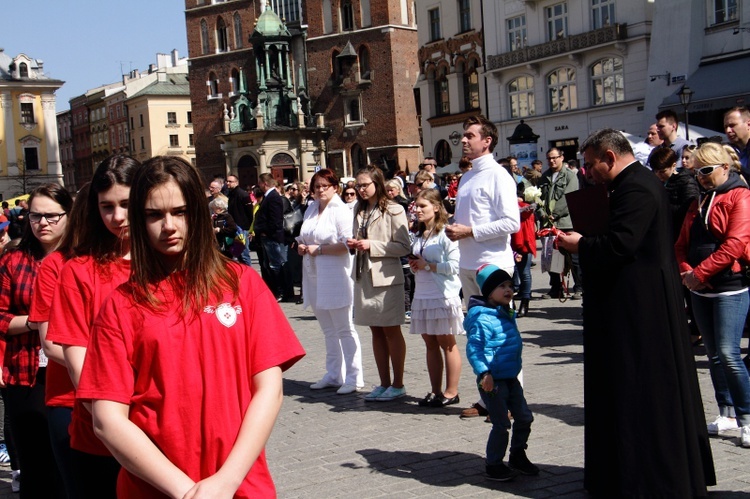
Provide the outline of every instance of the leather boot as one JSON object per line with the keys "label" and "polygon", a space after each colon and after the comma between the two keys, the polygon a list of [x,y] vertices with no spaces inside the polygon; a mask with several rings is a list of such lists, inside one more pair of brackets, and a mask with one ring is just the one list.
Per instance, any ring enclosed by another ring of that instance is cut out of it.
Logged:
{"label": "leather boot", "polygon": [[528,314],[529,300],[530,299],[521,299],[521,302],[517,312],[517,317],[524,317]]}

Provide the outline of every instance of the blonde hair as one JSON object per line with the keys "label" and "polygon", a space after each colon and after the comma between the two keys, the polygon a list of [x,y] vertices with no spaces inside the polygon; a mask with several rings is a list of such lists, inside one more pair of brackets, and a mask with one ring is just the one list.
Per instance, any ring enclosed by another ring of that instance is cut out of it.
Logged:
{"label": "blonde hair", "polygon": [[706,166],[720,164],[726,164],[733,170],[740,172],[740,165],[739,158],[735,150],[731,146],[710,142],[706,142],[693,152],[692,158],[694,167],[696,169]]}
{"label": "blonde hair", "polygon": [[393,179],[388,180],[385,184],[386,190],[389,188],[395,188],[397,191],[397,195],[395,196],[399,196],[404,197],[403,192],[400,181],[395,179]]}

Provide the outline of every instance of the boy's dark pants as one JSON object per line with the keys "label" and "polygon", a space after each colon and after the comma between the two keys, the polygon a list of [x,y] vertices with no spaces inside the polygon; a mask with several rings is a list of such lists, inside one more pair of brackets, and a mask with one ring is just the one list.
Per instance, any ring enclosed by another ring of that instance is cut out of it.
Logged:
{"label": "boy's dark pants", "polygon": [[509,410],[513,417],[512,434],[510,445],[510,455],[516,450],[525,450],[530,433],[530,427],[533,420],[533,416],[527,405],[523,393],[523,389],[517,378],[510,379],[494,379],[494,390],[488,393],[479,388],[480,395],[488,411],[493,426],[489,436],[486,449],[486,465],[502,464],[508,444],[508,433],[511,428],[511,424],[507,414]]}

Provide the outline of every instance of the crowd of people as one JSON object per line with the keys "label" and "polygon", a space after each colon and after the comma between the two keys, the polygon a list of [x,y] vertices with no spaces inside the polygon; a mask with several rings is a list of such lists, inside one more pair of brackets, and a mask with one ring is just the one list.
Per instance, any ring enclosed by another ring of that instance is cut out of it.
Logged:
{"label": "crowd of people", "polygon": [[[750,300],[750,191],[747,184],[750,110],[735,107],[725,115],[729,145],[707,142],[697,147],[676,138],[676,116],[659,113],[643,165],[622,133],[610,129],[598,130],[582,143],[583,165],[554,147],[547,152],[548,170],[538,160],[522,171],[516,158],[494,159],[498,130],[485,116],[469,117],[463,125],[461,172],[440,178],[430,157],[413,179],[370,165],[344,183],[332,169],[319,169],[309,181],[280,185],[270,173],[261,174],[255,187],[243,190],[236,175],[213,179],[205,190],[199,170],[177,157],[155,157],[141,164],[124,154],[105,159],[75,199],[56,183],[35,188],[9,219],[0,220],[0,334],[3,338],[2,393],[6,411],[5,442],[22,497],[201,497],[213,493],[239,497],[271,496],[274,491],[263,450],[282,402],[281,376],[305,354],[277,302],[294,302],[311,309],[322,331],[326,354],[323,374],[310,390],[334,389],[342,397],[365,390],[361,342],[355,326],[369,326],[378,383],[362,397],[365,402],[391,402],[406,396],[404,328],[422,337],[430,389],[417,405],[433,409],[458,404],[462,359],[456,336],[467,335],[465,354],[479,390],[463,417],[484,416],[492,423],[486,449],[487,478],[503,481],[540,472],[526,455],[533,417],[523,392],[522,341],[516,319],[528,315],[539,229],[549,229],[572,274],[571,298],[583,300],[585,488],[594,495],[701,497],[716,482],[708,436],[740,427],[740,446],[750,448],[750,377],[740,349]],[[608,191],[606,228],[580,234],[571,216],[566,195],[602,183]],[[692,346],[698,337],[706,347],[718,411],[715,421],[705,423]],[[539,298],[560,297],[566,292],[561,274],[550,270],[550,290]],[[251,249],[257,253],[261,277],[249,268]],[[22,226],[19,238],[8,235],[13,224]]]}

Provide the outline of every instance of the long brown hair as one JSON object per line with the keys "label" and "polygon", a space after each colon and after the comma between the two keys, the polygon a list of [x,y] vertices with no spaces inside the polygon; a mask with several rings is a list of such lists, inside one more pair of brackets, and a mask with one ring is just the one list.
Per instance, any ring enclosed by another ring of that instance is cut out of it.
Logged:
{"label": "long brown hair", "polygon": [[84,197],[85,205],[81,207],[86,220],[77,228],[76,241],[73,251],[73,256],[91,256],[99,266],[103,266],[114,261],[123,256],[123,241],[117,236],[111,233],[102,219],[99,209],[99,194],[106,192],[116,185],[131,187],[134,173],[141,163],[127,155],[119,154],[107,157],[98,166],[93,176],[88,190]]}
{"label": "long brown hair", "polygon": [[[376,198],[378,208],[385,214],[388,210],[388,206],[391,201],[388,197],[385,187],[385,182],[383,172],[379,167],[373,165],[369,165],[356,172],[355,178],[363,174],[368,175],[375,186],[376,190],[374,195]],[[358,203],[356,208],[357,212],[366,210],[368,203],[361,199],[359,192],[357,188]]]}
{"label": "long brown hair", "polygon": [[[217,247],[211,219],[205,204],[205,197],[200,174],[196,168],[181,158],[166,156],[157,156],[146,161],[135,173],[129,199],[129,215],[131,246],[131,281],[135,299],[157,310],[161,305],[154,294],[155,284],[169,278],[179,293],[177,296],[184,296],[183,314],[199,312],[208,297],[217,298],[227,290],[231,290],[235,298],[239,293],[239,275],[228,265],[229,260],[220,253]],[[186,207],[186,230],[182,260],[177,269],[167,268],[160,253],[150,245],[146,227],[145,207],[149,194],[153,189],[173,180],[178,186],[184,198]]]}
{"label": "long brown hair", "polygon": [[[420,199],[424,199],[434,206],[439,208],[435,215],[435,219],[433,233],[437,234],[444,228],[448,221],[448,214],[443,204],[442,198],[438,190],[433,188],[428,188],[420,191],[415,197],[415,202]],[[422,222],[419,222],[417,228],[417,235],[421,237],[426,229],[426,225]]]}
{"label": "long brown hair", "polygon": [[[30,213],[32,202],[37,197],[46,197],[59,204],[67,216],[73,204],[73,200],[69,192],[59,184],[51,183],[42,185],[36,188],[31,192],[27,202],[29,207],[29,213]],[[40,260],[46,255],[41,243],[33,233],[31,226],[31,222],[27,220],[22,237],[18,245],[18,249],[27,253],[35,259]]]}

